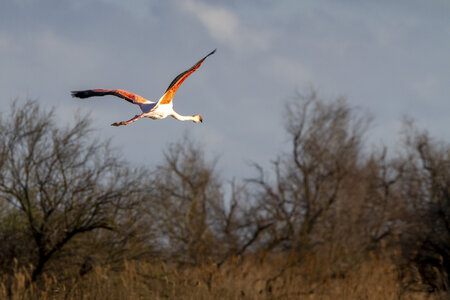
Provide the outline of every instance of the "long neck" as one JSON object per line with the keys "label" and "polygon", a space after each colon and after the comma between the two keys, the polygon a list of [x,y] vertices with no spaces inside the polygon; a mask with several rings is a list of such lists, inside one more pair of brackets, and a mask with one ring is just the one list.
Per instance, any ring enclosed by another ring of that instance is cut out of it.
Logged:
{"label": "long neck", "polygon": [[184,116],[179,114],[174,111],[173,111],[171,115],[173,117],[178,120],[183,121],[196,121],[196,118],[193,116]]}

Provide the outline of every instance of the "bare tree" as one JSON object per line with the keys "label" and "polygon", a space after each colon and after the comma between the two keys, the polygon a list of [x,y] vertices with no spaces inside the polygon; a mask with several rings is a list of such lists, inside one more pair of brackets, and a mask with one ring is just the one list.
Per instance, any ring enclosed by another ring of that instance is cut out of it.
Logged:
{"label": "bare tree", "polygon": [[142,170],[132,170],[113,155],[107,142],[96,141],[92,138],[88,118],[78,118],[73,125],[64,129],[56,124],[52,111],[48,112],[42,111],[36,101],[28,101],[22,105],[18,103],[13,104],[10,116],[0,121],[0,200],[11,216],[16,215],[24,235],[29,237],[31,244],[24,246],[31,250],[30,262],[34,265],[31,279],[35,280],[42,272],[47,263],[71,241],[82,234],[99,230],[114,230],[121,221],[120,216],[138,201],[142,190],[141,179],[144,174]]}
{"label": "bare tree", "polygon": [[[283,249],[298,249],[320,243],[324,241],[325,236],[312,238],[312,234],[331,230],[335,224],[332,220],[336,217],[338,200],[343,194],[343,190],[358,170],[358,164],[362,157],[361,151],[364,134],[371,119],[365,115],[359,116],[341,99],[330,102],[321,101],[313,90],[307,96],[299,95],[298,100],[286,105],[286,128],[291,144],[291,152],[283,154],[280,158],[273,163],[273,171],[274,179],[272,183],[259,167],[260,177],[252,180],[259,188],[260,192],[257,196],[262,209],[261,213],[267,220],[273,220],[273,226],[266,230],[266,246],[270,249],[277,247]],[[317,223],[321,225],[318,229]]]}
{"label": "bare tree", "polygon": [[349,202],[345,210],[358,210],[357,214],[353,214],[354,219],[347,224],[358,227],[357,238],[362,244],[358,245],[366,250],[376,250],[377,247],[381,246],[381,242],[386,241],[383,245],[389,244],[394,247],[396,236],[401,226],[400,218],[403,212],[403,207],[399,190],[404,167],[404,161],[397,158],[388,158],[387,147],[383,146],[381,151],[374,151],[366,161],[362,164],[359,178],[354,178],[353,185],[346,190],[353,192],[357,191],[357,196],[358,200]]}
{"label": "bare tree", "polygon": [[403,157],[405,168],[404,173],[401,179],[401,193],[404,203],[404,213],[401,219],[404,223],[402,233],[403,252],[409,263],[420,275],[422,283],[429,287],[429,291],[450,291],[450,144],[435,140],[426,132],[418,130],[410,121],[406,126]]}
{"label": "bare tree", "polygon": [[159,238],[161,248],[180,261],[191,263],[199,263],[212,259],[220,265],[232,255],[241,255],[255,240],[261,230],[256,223],[252,213],[254,208],[248,202],[250,195],[245,184],[240,184],[233,180],[227,193],[224,186],[215,169],[215,162],[207,160],[200,146],[187,137],[183,141],[169,146],[165,152],[165,161],[158,167],[153,179],[152,200],[148,207],[150,219],[155,220],[153,227]]}
{"label": "bare tree", "polygon": [[196,262],[210,255],[216,238],[213,229],[215,221],[212,215],[214,209],[221,206],[220,202],[223,198],[221,184],[214,169],[214,163],[207,162],[202,151],[191,142],[186,139],[179,143],[170,145],[165,152],[165,162],[157,167],[154,177],[152,191],[152,201],[148,214],[153,215],[152,219],[158,220],[154,225],[160,239],[160,245],[174,255],[189,262]]}

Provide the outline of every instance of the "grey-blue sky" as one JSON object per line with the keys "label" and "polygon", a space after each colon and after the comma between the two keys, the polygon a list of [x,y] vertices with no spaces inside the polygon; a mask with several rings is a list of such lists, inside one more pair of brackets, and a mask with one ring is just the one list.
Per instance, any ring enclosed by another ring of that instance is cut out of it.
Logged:
{"label": "grey-blue sky", "polygon": [[[7,111],[8,102],[16,98],[36,98],[46,106],[56,106],[61,122],[71,119],[74,111],[91,112],[100,135],[111,137],[113,144],[134,162],[159,163],[166,144],[179,140],[187,133],[204,145],[206,152],[221,156],[219,166],[227,177],[250,174],[246,161],[267,162],[278,154],[286,141],[283,128],[282,105],[300,91],[313,84],[324,97],[346,96],[350,103],[371,111],[375,118],[375,128],[371,131],[372,141],[384,140],[388,142],[395,140],[402,115],[409,114],[434,135],[445,140],[450,140],[450,54],[450,1],[229,1],[181,0],[159,1],[80,0],[70,1],[42,0],[0,1],[0,83],[2,112]],[[100,98],[96,101],[76,101],[70,97],[69,90],[93,88],[123,88],[155,100],[159,98],[175,75],[184,70],[215,47],[219,51],[183,84],[174,100],[176,110],[184,114],[202,113],[206,121],[202,124],[182,123],[170,118],[162,121],[141,120],[127,127],[113,128],[108,124],[131,118],[139,110],[127,103],[114,98]]]}

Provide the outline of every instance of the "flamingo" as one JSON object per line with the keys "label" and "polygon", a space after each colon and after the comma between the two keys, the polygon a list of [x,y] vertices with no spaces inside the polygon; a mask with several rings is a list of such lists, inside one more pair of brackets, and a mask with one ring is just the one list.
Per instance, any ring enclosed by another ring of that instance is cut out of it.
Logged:
{"label": "flamingo", "polygon": [[71,93],[72,97],[82,98],[81,99],[98,96],[112,95],[123,99],[140,107],[142,113],[127,121],[116,122],[111,124],[111,126],[116,126],[127,125],[140,119],[146,117],[153,119],[163,119],[169,116],[181,121],[193,121],[194,123],[203,122],[202,115],[198,114],[192,116],[188,115],[187,116],[181,115],[174,111],[172,99],[183,81],[200,67],[204,60],[209,56],[215,53],[216,49],[205,56],[189,69],[176,76],[158,102],[151,101],[141,96],[134,93],[119,89],[96,89],[77,91],[72,91]]}

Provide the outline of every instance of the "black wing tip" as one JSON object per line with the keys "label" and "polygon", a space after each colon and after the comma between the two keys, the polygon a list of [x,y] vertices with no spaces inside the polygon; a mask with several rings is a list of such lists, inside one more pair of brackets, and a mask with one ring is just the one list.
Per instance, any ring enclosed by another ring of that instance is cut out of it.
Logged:
{"label": "black wing tip", "polygon": [[208,54],[205,58],[215,53],[217,49],[218,48],[215,49]]}
{"label": "black wing tip", "polygon": [[205,59],[216,52],[217,48],[212,51],[199,61],[199,63],[203,62]]}
{"label": "black wing tip", "polygon": [[75,98],[75,97],[78,98],[87,98],[91,96],[89,90],[85,90],[87,91],[71,91],[71,96]]}

